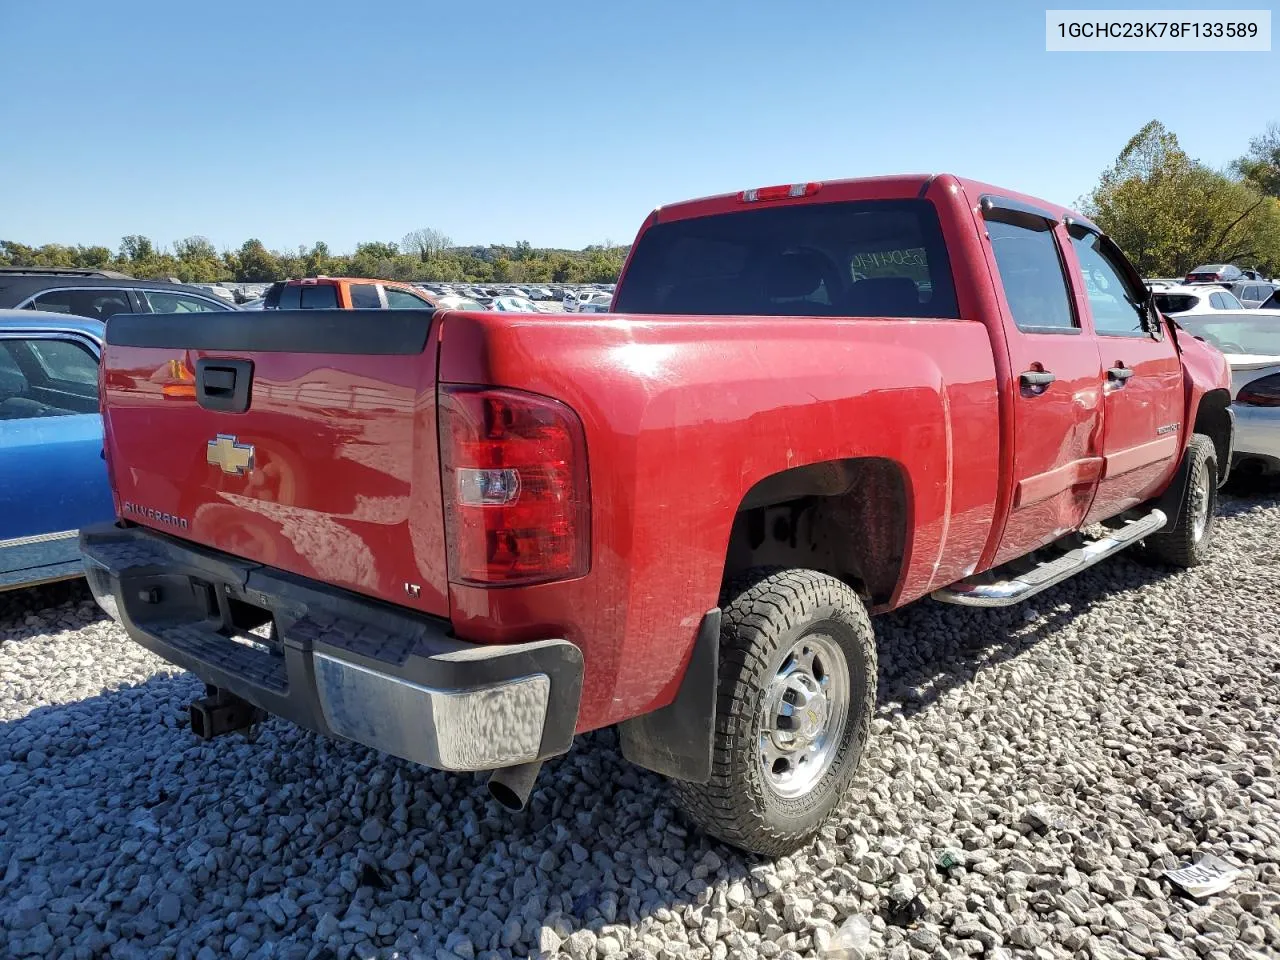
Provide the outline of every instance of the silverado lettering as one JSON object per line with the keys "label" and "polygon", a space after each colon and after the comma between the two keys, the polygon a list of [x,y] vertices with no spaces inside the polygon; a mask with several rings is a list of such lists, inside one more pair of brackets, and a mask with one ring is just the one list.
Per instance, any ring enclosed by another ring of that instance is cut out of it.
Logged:
{"label": "silverado lettering", "polygon": [[[645,220],[623,271],[609,316],[519,315],[460,310],[273,310],[205,315],[198,324],[119,314],[107,325],[102,384],[110,472],[124,521],[82,532],[90,586],[138,642],[205,680],[211,695],[192,705],[192,730],[207,736],[252,723],[266,711],[440,770],[491,770],[490,789],[508,807],[525,804],[542,761],[568,750],[575,734],[617,724],[627,758],[672,778],[680,804],[708,832],[753,852],[783,854],[814,834],[852,781],[876,701],[877,653],[870,616],[928,596],[973,607],[1014,604],[1131,545],[1149,559],[1180,567],[1202,562],[1212,539],[1216,492],[1230,465],[1233,425],[1224,357],[1168,323],[1117,246],[1073,210],[950,174],[778,185],[662,207]],[[178,358],[199,371],[194,392],[154,382]],[[213,437],[218,470],[191,459]],[[266,626],[271,640],[248,647],[240,638]]]}

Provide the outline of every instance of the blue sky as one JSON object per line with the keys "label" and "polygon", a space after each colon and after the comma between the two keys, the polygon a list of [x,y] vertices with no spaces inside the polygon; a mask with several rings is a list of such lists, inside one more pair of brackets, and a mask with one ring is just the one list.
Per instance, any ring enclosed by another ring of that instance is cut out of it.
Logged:
{"label": "blue sky", "polygon": [[648,211],[660,203],[767,183],[945,169],[1070,204],[1087,191],[1134,131],[1156,117],[1176,131],[1188,154],[1224,166],[1280,114],[1280,53],[1045,53],[1044,4],[927,2],[557,2],[440,3],[423,0],[353,3],[221,0],[217,2],[0,2],[0,118],[0,238],[28,242],[102,243],[115,248],[123,234],[143,233],[162,245],[198,233],[224,248],[254,235],[276,249],[324,240],[340,251],[360,240],[395,240],[414,227],[434,226],[461,243],[515,243],[576,247],[599,241],[628,242]]}

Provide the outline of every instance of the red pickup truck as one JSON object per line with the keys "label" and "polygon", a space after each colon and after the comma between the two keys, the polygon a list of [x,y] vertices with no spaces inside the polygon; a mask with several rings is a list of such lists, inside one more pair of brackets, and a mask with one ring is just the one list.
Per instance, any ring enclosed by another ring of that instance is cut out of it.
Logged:
{"label": "red pickup truck", "polygon": [[542,760],[569,750],[574,734],[616,724],[628,759],[671,777],[685,811],[712,834],[747,849],[776,855],[811,837],[848,785],[867,737],[876,697],[877,656],[870,616],[924,597],[981,607],[1015,603],[1130,545],[1175,567],[1200,563],[1211,541],[1216,493],[1231,460],[1233,423],[1223,356],[1167,322],[1118,248],[1083,216],[1041,200],[946,174],[771,186],[658,208],[643,223],[608,315],[532,316],[423,310],[230,312],[201,318],[116,315],[107,326],[102,378],[107,458],[120,520],[81,535],[90,585],[138,642],[205,680],[209,695],[191,706],[192,728],[204,737],[248,725],[268,713],[438,769],[491,770],[490,789],[507,806],[523,805]]}

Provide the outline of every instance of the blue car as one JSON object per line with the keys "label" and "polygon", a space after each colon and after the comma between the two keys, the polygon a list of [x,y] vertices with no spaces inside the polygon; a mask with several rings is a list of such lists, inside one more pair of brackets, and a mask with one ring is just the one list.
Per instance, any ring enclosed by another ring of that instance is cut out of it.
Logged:
{"label": "blue car", "polygon": [[102,454],[103,440],[97,381],[104,325],[100,320],[31,310],[0,310],[0,591],[82,575],[77,533],[80,526],[112,519],[115,515]]}

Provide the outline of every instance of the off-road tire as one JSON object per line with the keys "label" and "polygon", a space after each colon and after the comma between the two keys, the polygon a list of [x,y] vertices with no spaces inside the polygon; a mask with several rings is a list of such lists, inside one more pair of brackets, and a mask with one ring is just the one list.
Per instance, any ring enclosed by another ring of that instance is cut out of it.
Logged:
{"label": "off-road tire", "polygon": [[[1211,439],[1205,435],[1193,434],[1185,454],[1188,464],[1188,476],[1176,522],[1145,538],[1141,555],[1144,559],[1166,565],[1183,568],[1194,567],[1206,561],[1210,551],[1218,499],[1216,449]],[[1204,486],[1203,527],[1197,532],[1198,503],[1196,489],[1199,475]]]}
{"label": "off-road tire", "polygon": [[[690,819],[712,836],[747,851],[772,857],[790,853],[810,839],[843,799],[867,741],[876,700],[877,656],[873,630],[863,601],[849,586],[826,574],[806,569],[758,568],[731,583],[722,599],[718,695],[712,775],[706,784],[674,781],[675,798]],[[759,746],[764,698],[786,652],[803,637],[813,633],[832,639],[839,645],[848,666],[848,710],[827,771],[804,795],[780,797],[766,781]]]}

